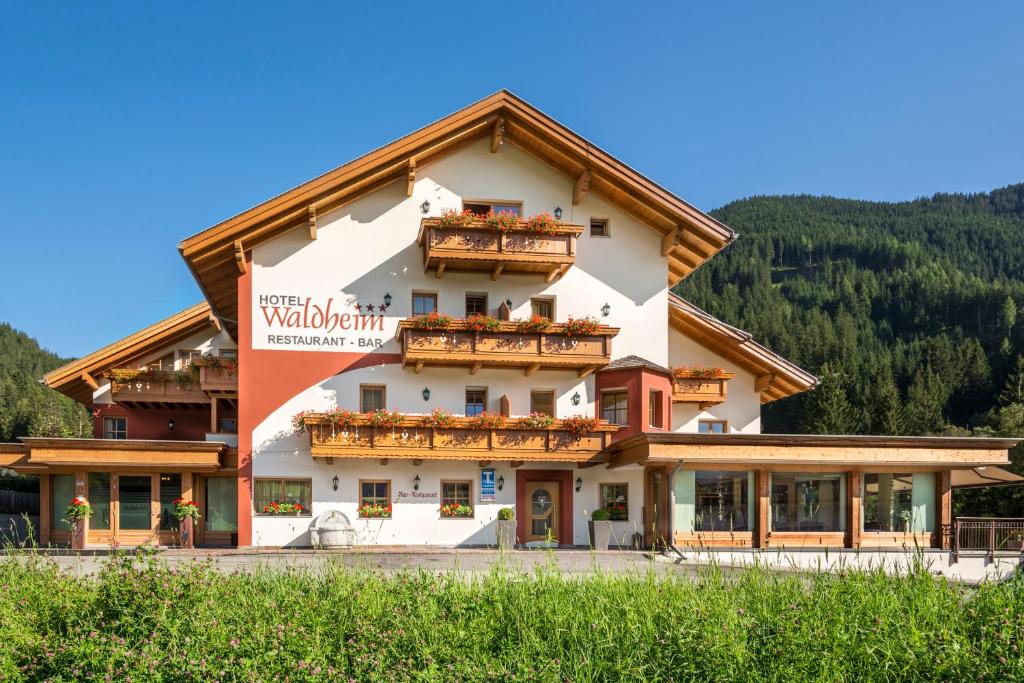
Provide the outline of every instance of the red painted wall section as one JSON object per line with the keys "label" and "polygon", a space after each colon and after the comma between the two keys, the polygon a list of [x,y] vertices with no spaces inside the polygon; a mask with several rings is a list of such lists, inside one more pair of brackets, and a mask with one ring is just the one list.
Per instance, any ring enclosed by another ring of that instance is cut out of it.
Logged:
{"label": "red painted wall section", "polygon": [[[601,417],[601,396],[604,391],[627,390],[627,425],[622,427],[613,435],[612,440],[618,440],[644,432],[671,431],[671,405],[672,381],[670,377],[662,373],[640,368],[624,368],[619,370],[603,371],[596,373],[595,386],[597,393],[596,417]],[[661,428],[652,428],[649,413],[649,394],[652,390],[661,392]]]}
{"label": "red painted wall section", "polygon": [[[131,408],[118,404],[93,404],[94,438],[103,438],[104,424],[104,417],[127,417],[127,438],[147,440],[185,440],[202,441],[210,430],[210,409],[205,407],[198,409]],[[175,422],[173,431],[168,429],[168,419]]]}

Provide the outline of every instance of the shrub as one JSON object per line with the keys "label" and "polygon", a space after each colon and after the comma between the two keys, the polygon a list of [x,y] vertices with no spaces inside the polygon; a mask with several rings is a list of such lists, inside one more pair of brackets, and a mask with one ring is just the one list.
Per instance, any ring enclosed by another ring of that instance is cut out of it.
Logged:
{"label": "shrub", "polygon": [[610,519],[609,511],[603,508],[598,508],[593,511],[591,515],[592,521],[606,521]]}
{"label": "shrub", "polygon": [[405,415],[398,411],[389,411],[382,409],[377,411],[367,414],[367,423],[374,427],[389,427],[394,428],[402,425],[405,419]]}
{"label": "shrub", "polygon": [[516,319],[514,322],[517,332],[523,333],[534,332],[541,332],[548,329],[551,325],[551,321],[547,318],[536,314],[526,319]]}
{"label": "shrub", "polygon": [[468,423],[469,429],[484,430],[501,429],[506,426],[506,420],[505,416],[499,413],[486,411],[472,417]]}
{"label": "shrub", "polygon": [[479,314],[473,314],[464,321],[467,328],[479,332],[485,331],[492,332],[498,330],[501,325],[499,320],[492,316]]}
{"label": "shrub", "polygon": [[562,420],[562,428],[576,438],[581,438],[596,430],[600,423],[598,419],[593,417],[581,415],[577,415],[567,417]]}
{"label": "shrub", "polygon": [[540,412],[532,412],[529,416],[520,418],[518,422],[519,427],[527,429],[549,429],[555,424],[555,418],[544,413]]}
{"label": "shrub", "polygon": [[497,519],[504,521],[510,521],[515,519],[515,508],[501,508],[498,512]]}
{"label": "shrub", "polygon": [[415,317],[412,322],[413,326],[417,329],[442,330],[446,330],[450,329],[453,323],[453,318],[448,315],[439,313],[435,311]]}
{"label": "shrub", "polygon": [[451,428],[455,423],[455,416],[451,413],[441,408],[435,408],[430,414],[423,417],[421,423],[423,426],[441,429]]}
{"label": "shrub", "polygon": [[451,209],[447,209],[442,211],[439,221],[440,225],[446,227],[463,227],[471,225],[474,221],[478,220],[479,217],[471,211],[467,209],[461,212]]}
{"label": "shrub", "polygon": [[485,224],[499,232],[505,233],[515,228],[520,223],[517,215],[511,212],[507,211],[494,212],[490,211],[484,219]]}
{"label": "shrub", "polygon": [[577,318],[569,317],[567,321],[562,325],[563,332],[568,336],[580,336],[593,335],[600,329],[600,325],[599,321],[591,317]]}

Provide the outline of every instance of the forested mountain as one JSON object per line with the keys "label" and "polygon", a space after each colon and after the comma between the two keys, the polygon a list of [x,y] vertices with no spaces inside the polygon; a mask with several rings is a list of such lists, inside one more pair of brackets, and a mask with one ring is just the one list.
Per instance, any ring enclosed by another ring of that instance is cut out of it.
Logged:
{"label": "forested mountain", "polygon": [[42,349],[34,339],[5,323],[0,323],[0,442],[12,441],[21,436],[92,436],[91,418],[87,410],[79,404],[40,384],[39,379],[47,372],[68,361]]}
{"label": "forested mountain", "polygon": [[981,194],[941,194],[908,202],[886,203],[805,196],[757,197],[733,202],[711,213],[741,234],[733,244],[685,280],[678,288],[680,294],[723,320],[749,331],[761,342],[819,376],[822,384],[813,392],[766,406],[763,431],[781,433],[949,434],[960,433],[1024,435],[1024,221],[1024,183]]}

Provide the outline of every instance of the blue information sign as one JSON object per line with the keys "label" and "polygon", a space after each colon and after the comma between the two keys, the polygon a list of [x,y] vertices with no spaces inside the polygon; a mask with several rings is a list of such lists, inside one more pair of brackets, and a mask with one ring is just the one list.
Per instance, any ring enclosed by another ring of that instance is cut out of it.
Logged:
{"label": "blue information sign", "polygon": [[480,497],[481,501],[495,501],[495,471],[493,468],[481,469],[480,492]]}

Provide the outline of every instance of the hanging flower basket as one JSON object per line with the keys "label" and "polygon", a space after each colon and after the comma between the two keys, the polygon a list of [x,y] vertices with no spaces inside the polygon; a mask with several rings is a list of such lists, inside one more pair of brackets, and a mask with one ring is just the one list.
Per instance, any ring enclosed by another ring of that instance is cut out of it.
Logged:
{"label": "hanging flower basket", "polygon": [[75,496],[71,501],[65,511],[65,516],[64,521],[72,524],[80,520],[88,519],[92,514],[92,508],[85,498],[80,496]]}
{"label": "hanging flower basket", "polygon": [[194,522],[198,522],[200,518],[199,508],[195,502],[184,498],[178,498],[173,501],[174,505],[174,515],[179,522],[190,519]]}

